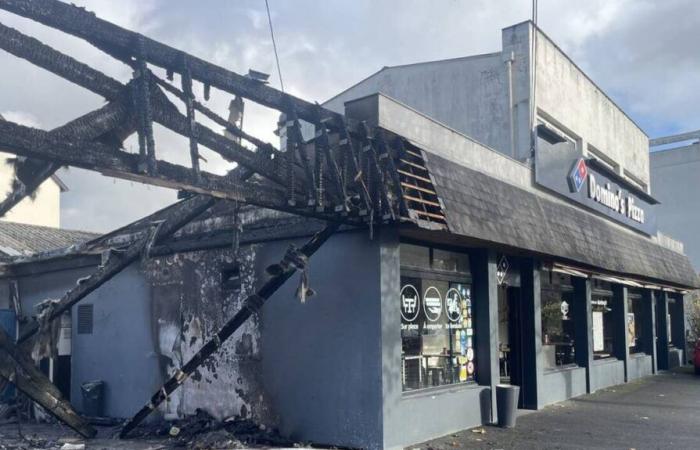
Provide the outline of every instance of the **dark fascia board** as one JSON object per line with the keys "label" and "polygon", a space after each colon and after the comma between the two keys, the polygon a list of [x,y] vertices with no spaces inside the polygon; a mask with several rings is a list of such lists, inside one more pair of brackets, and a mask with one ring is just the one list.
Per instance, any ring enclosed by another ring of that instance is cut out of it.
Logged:
{"label": "dark fascia board", "polygon": [[700,277],[697,281],[697,285],[692,286],[669,282],[664,280],[627,273],[609,271],[596,266],[565,258],[555,258],[548,254],[536,252],[491,241],[484,240],[468,236],[457,234],[442,230],[427,230],[419,227],[414,224],[402,224],[399,229],[399,235],[404,239],[417,243],[428,243],[446,248],[458,249],[464,251],[468,251],[486,248],[490,248],[510,256],[520,258],[535,258],[544,264],[555,262],[578,268],[584,271],[621,278],[628,278],[632,280],[682,290],[695,289],[700,288]]}
{"label": "dark fascia board", "polygon": [[87,267],[97,267],[101,262],[101,255],[97,254],[76,254],[78,255],[65,256],[52,259],[33,262],[10,264],[5,265],[4,269],[0,274],[0,279],[25,277],[59,271],[76,269]]}
{"label": "dark fascia board", "polygon": [[642,199],[652,204],[660,204],[660,202],[645,191],[632,184],[625,178],[594,157],[590,157],[586,159],[586,164],[587,164],[602,172],[607,176],[617,182],[625,186],[629,190]]}

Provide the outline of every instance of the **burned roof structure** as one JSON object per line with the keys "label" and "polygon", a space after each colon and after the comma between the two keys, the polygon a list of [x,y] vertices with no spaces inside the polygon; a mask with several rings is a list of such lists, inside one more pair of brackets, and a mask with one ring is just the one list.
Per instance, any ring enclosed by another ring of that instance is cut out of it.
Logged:
{"label": "burned roof structure", "polygon": [[[399,226],[407,236],[431,239],[438,233],[456,242],[486,243],[630,277],[680,292],[699,283],[687,258],[634,233],[621,230],[598,217],[558,201],[549,200],[448,159],[376,121],[357,120],[293,96],[106,21],[81,8],[55,0],[0,0],[0,8],[82,39],[133,69],[133,79],[125,84],[10,27],[0,24],[0,48],[103,97],[108,103],[54,130],[42,130],[0,120],[0,149],[25,157],[32,173],[0,207],[2,215],[65,164],[115,177],[185,191],[186,198],[152,215],[113,232],[84,243],[15,260],[3,268],[7,274],[28,263],[81,254],[101,254],[103,260],[95,272],[82,279],[53,305],[44,322],[53,321],[138,259],[204,245],[235,245],[239,217],[251,216],[260,230],[298,227],[299,237],[317,231],[303,247],[291,247],[270,270],[270,277],[245,299],[244,306],[156,391],[148,403],[121,429],[124,437],[171,394],[291,277],[340,228],[366,228],[370,239],[376,227]],[[22,331],[17,346],[0,331],[0,376],[13,380],[22,391],[84,436],[94,436],[94,430],[60,396],[47,379],[32,368],[23,348],[41,328],[37,322]],[[203,84],[205,101],[213,88],[281,112],[280,131],[287,139],[284,151],[243,131],[204,105],[192,90],[195,81]],[[152,124],[159,124],[189,140],[189,167],[161,159]],[[224,177],[200,169],[201,150],[214,151],[231,163],[231,170]],[[216,234],[199,234],[198,224],[226,216],[233,218]],[[123,151],[122,142],[135,132],[138,136],[138,154]],[[198,120],[202,116],[224,128],[226,135],[216,132]],[[313,137],[304,139],[301,122],[313,125]],[[181,113],[171,96],[182,102],[186,113]],[[12,364],[22,368],[18,372],[8,369]],[[272,236],[260,231],[259,240]],[[179,74],[179,85],[175,85],[173,74]],[[247,231],[254,239],[254,227]]]}

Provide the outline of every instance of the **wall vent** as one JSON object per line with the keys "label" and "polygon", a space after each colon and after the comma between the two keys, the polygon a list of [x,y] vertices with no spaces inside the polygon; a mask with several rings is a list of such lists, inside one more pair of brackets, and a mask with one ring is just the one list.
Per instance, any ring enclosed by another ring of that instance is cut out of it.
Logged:
{"label": "wall vent", "polygon": [[85,305],[79,305],[77,312],[78,317],[77,334],[93,334],[93,304],[87,304]]}

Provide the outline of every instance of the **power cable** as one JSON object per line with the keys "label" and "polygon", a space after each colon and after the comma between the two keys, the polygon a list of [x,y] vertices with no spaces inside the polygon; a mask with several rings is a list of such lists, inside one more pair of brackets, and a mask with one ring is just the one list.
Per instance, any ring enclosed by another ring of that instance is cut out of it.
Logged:
{"label": "power cable", "polygon": [[279,78],[280,82],[281,91],[285,92],[281,70],[275,38],[273,28],[268,0],[265,0],[270,32],[272,41],[273,47],[277,68]]}

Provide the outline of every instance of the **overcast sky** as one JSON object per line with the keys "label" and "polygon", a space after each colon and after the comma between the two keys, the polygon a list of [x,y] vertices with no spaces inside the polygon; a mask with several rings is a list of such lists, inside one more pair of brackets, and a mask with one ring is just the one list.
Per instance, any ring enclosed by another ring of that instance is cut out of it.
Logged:
{"label": "overcast sky", "polygon": [[[269,0],[286,90],[308,100],[322,102],[384,66],[464,56],[500,50],[501,28],[531,18],[530,0]],[[696,0],[539,0],[539,26],[573,58],[651,137],[700,128],[700,24],[700,3]],[[243,74],[250,68],[273,74],[270,83],[279,87],[263,0],[119,0],[71,0],[102,17]],[[175,192],[117,180],[74,168],[59,173],[71,190],[62,196],[62,227],[106,232],[143,216],[175,200]],[[10,120],[49,129],[102,105],[104,100],[0,50],[0,113]],[[82,41],[1,11],[0,22],[31,35],[126,82],[131,71]],[[156,130],[156,145],[159,156],[186,164],[188,160],[187,142],[160,128]],[[252,108],[247,111],[245,129],[263,138],[273,141],[276,112]],[[208,105],[225,116],[230,95],[214,95]],[[208,152],[206,170],[222,173],[230,166]],[[132,139],[125,146],[135,152]]]}

